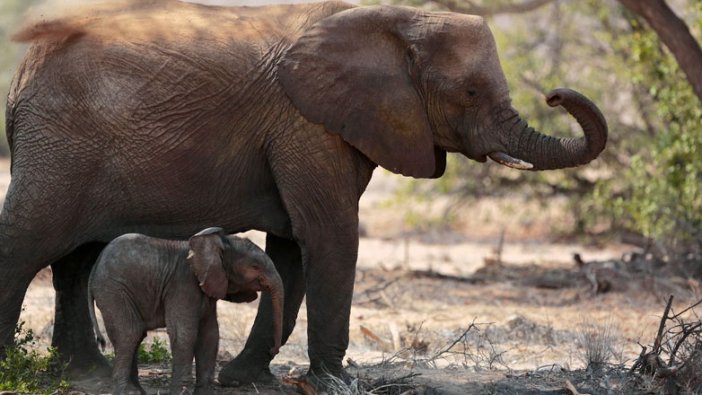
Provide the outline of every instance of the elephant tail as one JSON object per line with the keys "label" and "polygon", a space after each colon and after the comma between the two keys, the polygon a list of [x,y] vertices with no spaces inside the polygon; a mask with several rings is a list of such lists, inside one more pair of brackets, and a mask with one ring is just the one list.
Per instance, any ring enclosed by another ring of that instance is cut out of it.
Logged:
{"label": "elephant tail", "polygon": [[92,323],[97,342],[101,349],[104,350],[106,346],[106,341],[100,330],[97,320],[95,310],[95,305],[93,296],[92,291],[91,282],[93,273],[91,272],[87,293],[88,302],[90,318]]}

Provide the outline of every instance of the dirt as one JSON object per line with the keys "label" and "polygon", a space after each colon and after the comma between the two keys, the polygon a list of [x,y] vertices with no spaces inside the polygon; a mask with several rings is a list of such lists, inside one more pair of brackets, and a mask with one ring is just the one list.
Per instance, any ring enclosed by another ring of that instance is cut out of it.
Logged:
{"label": "dirt", "polygon": [[[361,203],[362,236],[350,326],[350,342],[345,362],[358,387],[378,393],[475,394],[491,393],[508,394],[569,394],[568,382],[584,393],[619,393],[628,380],[613,373],[599,375],[585,370],[587,333],[609,334],[605,343],[611,364],[629,364],[641,352],[637,343],[649,344],[654,337],[667,296],[674,292],[678,308],[700,298],[700,284],[692,280],[660,278],[638,259],[623,262],[620,258],[636,249],[621,245],[590,246],[573,243],[557,244],[547,242],[553,221],[567,222],[565,211],[541,205],[531,205],[518,198],[485,201],[461,207],[450,227],[411,227],[407,213],[430,217],[446,208],[447,200],[391,202],[403,178],[378,170]],[[304,302],[294,332],[275,360],[271,369],[282,382],[269,387],[217,388],[217,393],[295,393],[302,390],[295,379],[306,371],[306,313]],[[49,268],[37,275],[28,290],[21,319],[38,335],[40,347],[47,347],[51,338],[54,296]],[[242,349],[256,312],[256,302],[243,305],[220,302],[218,309],[221,336],[219,360],[221,365]],[[150,393],[166,392],[170,371],[168,365],[141,365],[140,378]],[[76,390],[92,393],[109,391],[109,383],[83,381],[74,384]],[[1,162],[0,191],[5,190],[9,178],[8,163]],[[263,245],[263,235],[254,231],[247,234],[257,244]],[[150,333],[147,343],[155,337],[167,339],[163,329]],[[572,254],[579,254],[589,264],[578,265]]]}

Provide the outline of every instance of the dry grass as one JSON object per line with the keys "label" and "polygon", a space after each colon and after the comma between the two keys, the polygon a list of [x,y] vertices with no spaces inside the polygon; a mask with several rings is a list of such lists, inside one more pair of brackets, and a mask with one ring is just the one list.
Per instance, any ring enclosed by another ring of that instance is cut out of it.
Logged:
{"label": "dry grass", "polygon": [[621,344],[622,340],[618,334],[619,332],[618,328],[610,319],[601,324],[590,322],[582,322],[577,329],[577,339],[580,346],[580,352],[577,356],[580,361],[585,365],[588,370],[600,370],[622,353],[622,348]]}

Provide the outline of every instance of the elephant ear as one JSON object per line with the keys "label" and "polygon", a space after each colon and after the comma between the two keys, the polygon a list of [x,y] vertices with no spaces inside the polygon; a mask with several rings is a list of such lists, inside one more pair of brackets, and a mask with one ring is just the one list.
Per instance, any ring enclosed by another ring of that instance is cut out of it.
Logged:
{"label": "elephant ear", "polygon": [[223,241],[224,236],[222,228],[208,228],[190,237],[189,242],[190,248],[187,259],[190,266],[197,278],[202,291],[211,298],[222,299],[226,297],[228,284],[228,280],[222,262],[222,258],[224,246]]}
{"label": "elephant ear", "polygon": [[413,82],[411,46],[403,36],[411,31],[410,24],[417,12],[408,8],[378,6],[355,8],[332,15],[314,24],[291,47],[278,65],[278,76],[284,90],[304,117],[314,123],[323,124],[328,131],[339,135],[377,164],[393,172],[415,177],[430,177],[436,173],[433,138],[424,106]]}

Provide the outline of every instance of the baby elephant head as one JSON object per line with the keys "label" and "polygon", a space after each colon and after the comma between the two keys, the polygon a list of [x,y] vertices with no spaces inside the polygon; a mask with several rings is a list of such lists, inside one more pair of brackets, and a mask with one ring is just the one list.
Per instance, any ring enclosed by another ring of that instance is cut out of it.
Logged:
{"label": "baby elephant head", "polygon": [[187,259],[188,263],[198,279],[201,289],[207,296],[217,299],[223,299],[234,302],[249,302],[256,299],[258,291],[266,291],[270,294],[273,307],[274,319],[274,345],[271,351],[271,355],[276,355],[281,344],[283,315],[283,299],[284,291],[281,279],[272,261],[267,254],[249,240],[231,236],[225,236],[222,229],[214,227],[206,229],[192,236],[189,241],[190,250]]}

